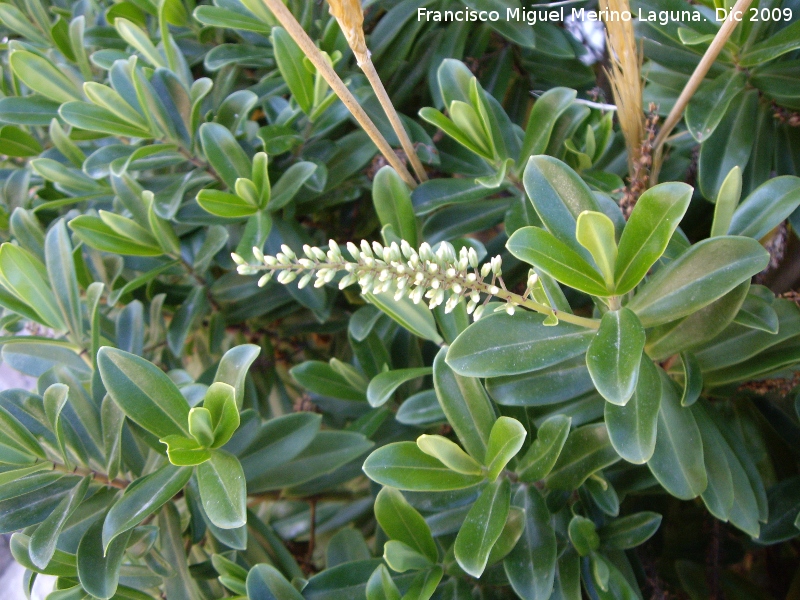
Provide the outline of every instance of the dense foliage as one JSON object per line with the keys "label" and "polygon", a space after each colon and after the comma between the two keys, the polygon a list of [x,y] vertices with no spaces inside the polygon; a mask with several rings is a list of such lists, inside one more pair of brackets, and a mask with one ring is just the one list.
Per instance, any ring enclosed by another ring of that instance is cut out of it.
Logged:
{"label": "dense foliage", "polygon": [[[800,309],[796,292],[800,188],[800,3],[763,0],[758,7],[789,10],[790,20],[748,20],[737,26],[670,139],[658,179],[624,211],[619,204],[635,183],[602,60],[582,43],[580,30],[549,22],[444,23],[418,21],[417,8],[520,6],[517,0],[377,0],[365,6],[367,45],[430,179],[412,188],[386,161],[288,32],[260,0],[219,0],[199,6],[179,0],[3,0],[0,8],[0,265],[2,362],[36,380],[36,389],[0,391],[0,525],[31,589],[40,573],[57,577],[51,599],[205,599],[235,597],[262,600],[521,598],[525,600],[797,597],[800,584],[797,538],[800,534],[800,401],[794,399],[800,357]],[[639,24],[650,127],[670,110],[717,31],[713,2],[668,1],[669,8],[701,12],[703,21]],[[288,6],[392,146],[401,144],[326,4],[289,0]],[[662,2],[642,0],[633,7],[660,11]]]}

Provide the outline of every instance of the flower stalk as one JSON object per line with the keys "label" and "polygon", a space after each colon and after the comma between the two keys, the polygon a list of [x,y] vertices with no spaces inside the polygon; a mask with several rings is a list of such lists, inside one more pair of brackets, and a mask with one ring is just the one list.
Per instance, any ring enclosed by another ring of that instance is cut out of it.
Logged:
{"label": "flower stalk", "polygon": [[531,296],[537,275],[531,271],[525,293],[521,295],[507,290],[502,278],[502,260],[498,255],[480,266],[476,250],[463,248],[457,255],[451,243],[443,242],[435,252],[428,243],[423,243],[417,251],[405,241],[384,246],[377,242],[362,240],[360,246],[348,241],[347,250],[351,257],[349,261],[337,243],[331,239],[327,250],[304,245],[302,258],[284,244],[275,256],[264,255],[257,247],[252,250],[258,264],[249,264],[240,255],[232,254],[238,273],[244,275],[265,272],[257,283],[264,287],[274,276],[280,284],[287,284],[299,278],[298,285],[301,289],[313,282],[314,287],[321,287],[332,282],[341,271],[345,273],[338,283],[340,290],[357,283],[361,288],[362,294],[392,293],[397,302],[406,295],[416,304],[426,298],[431,309],[444,303],[446,313],[452,312],[462,299],[467,301],[466,311],[478,320],[493,297],[503,301],[506,305],[496,308],[512,315],[519,306],[571,323],[594,329],[599,328],[599,321],[574,315],[535,301]]}

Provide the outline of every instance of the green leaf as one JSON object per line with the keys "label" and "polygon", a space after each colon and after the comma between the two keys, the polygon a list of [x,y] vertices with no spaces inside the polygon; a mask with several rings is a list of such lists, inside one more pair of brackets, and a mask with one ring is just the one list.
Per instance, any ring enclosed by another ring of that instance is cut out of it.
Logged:
{"label": "green leaf", "polygon": [[91,247],[108,253],[138,256],[163,256],[163,249],[156,243],[142,244],[120,233],[98,218],[90,215],[81,215],[69,221],[69,227],[76,233],[78,237]]}
{"label": "green leaf", "polygon": [[423,570],[431,567],[434,564],[426,557],[404,543],[396,540],[389,540],[384,546],[384,559],[391,569],[396,572],[404,572],[410,570]]}
{"label": "green leaf", "polygon": [[271,37],[275,60],[283,78],[291,93],[293,98],[304,113],[310,114],[313,107],[314,95],[314,76],[304,66],[304,56],[302,51],[287,32],[282,27],[273,27]]}
{"label": "green leaf", "polygon": [[42,150],[41,146],[35,138],[20,128],[10,125],[0,127],[0,153],[12,157],[27,157],[36,156],[40,154]]}
{"label": "green leaf", "polygon": [[524,600],[534,600],[548,597],[552,590],[556,571],[557,546],[555,532],[551,524],[551,515],[541,494],[535,486],[525,486],[519,488],[514,496],[513,504],[525,510],[525,528],[519,541],[503,563],[505,573],[515,593]]}
{"label": "green leaf", "polygon": [[28,456],[39,458],[43,460],[47,460],[47,455],[38,441],[20,421],[7,410],[0,405],[0,439],[4,445],[10,446],[21,453]]}
{"label": "green leaf", "polygon": [[212,441],[210,448],[219,448],[229,441],[239,426],[240,420],[239,411],[236,403],[234,387],[222,382],[215,382],[209,387],[204,398],[203,407],[209,412],[212,431]]}
{"label": "green leaf", "polygon": [[72,80],[51,62],[39,55],[24,50],[16,50],[11,52],[8,61],[13,72],[24,84],[32,90],[54,101],[62,103],[81,99],[81,95],[76,88]]}
{"label": "green leaf", "polygon": [[102,347],[98,354],[98,367],[106,390],[125,413],[127,417],[158,437],[165,437],[169,435],[189,436],[187,423],[190,406],[171,379],[153,364],[135,355],[109,347]]}
{"label": "green leaf", "polygon": [[571,423],[571,417],[563,415],[555,415],[545,420],[537,431],[537,436],[526,453],[517,465],[517,470],[520,481],[529,482],[541,480],[549,474],[556,462],[568,437]]}
{"label": "green leaf", "polygon": [[482,575],[487,564],[490,551],[501,534],[509,513],[510,503],[510,485],[508,479],[502,479],[486,486],[468,513],[457,535],[454,547],[455,557],[460,567],[469,574],[476,578]]}
{"label": "green leaf", "polygon": [[398,301],[394,301],[392,292],[383,292],[379,294],[363,294],[364,299],[377,307],[395,321],[415,335],[441,345],[443,341],[436,328],[435,320],[429,308],[423,304],[416,304],[409,298],[404,296]]}
{"label": "green leaf", "polygon": [[45,520],[39,524],[31,536],[29,544],[29,553],[30,559],[36,567],[43,570],[47,567],[54,555],[59,536],[66,522],[80,505],[84,498],[91,482],[91,477],[84,477],[72,490],[68,495],[64,497]]}
{"label": "green leaf", "polygon": [[58,304],[65,323],[67,323],[74,339],[79,340],[83,330],[83,325],[79,293],[74,261],[72,257],[72,247],[64,220],[59,220],[50,230],[45,239],[45,251],[47,270],[51,285],[55,293],[55,299]]}
{"label": "green leaf", "polygon": [[137,123],[124,120],[108,109],[83,102],[68,102],[61,105],[58,113],[65,122],[75,127],[89,131],[94,131],[116,136],[152,139],[153,135],[149,129]]}
{"label": "green leaf", "polygon": [[418,215],[425,215],[445,206],[463,203],[468,203],[485,198],[494,192],[469,179],[441,178],[432,179],[422,183],[410,193],[414,211]]}
{"label": "green leaf", "polygon": [[604,213],[589,211],[584,211],[578,217],[576,224],[576,240],[589,251],[603,278],[609,292],[614,292],[614,271],[618,251],[615,236],[615,230],[614,223]]}
{"label": "green leaf", "polygon": [[396,233],[413,247],[417,247],[418,243],[417,236],[417,224],[408,187],[392,167],[384,165],[375,176],[372,190],[374,206],[382,225],[391,225]]}
{"label": "green leaf", "polygon": [[65,327],[57,301],[48,283],[48,277],[45,267],[33,254],[22,248],[7,242],[0,245],[0,284],[17,299],[34,310],[38,316],[38,321],[58,331],[63,331]]}
{"label": "green leaf", "polygon": [[[727,444],[717,428],[705,412],[701,404],[691,409],[701,436],[705,469],[707,474],[708,484],[701,494],[701,498],[711,514],[723,521],[729,520],[735,494],[732,473],[726,457],[726,448]],[[756,512],[756,530],[758,529]],[[749,484],[745,484],[747,488],[750,488]]]}
{"label": "green leaf", "polygon": [[604,404],[605,420],[611,443],[616,451],[624,460],[636,464],[645,464],[652,456],[655,448],[659,409],[661,400],[662,386],[658,370],[646,354],[640,357],[641,364],[635,391],[630,400],[623,406],[610,403]]}
{"label": "green leaf", "polygon": [[452,471],[438,460],[422,452],[414,442],[396,442],[384,446],[374,451],[363,464],[363,470],[369,478],[378,483],[404,490],[419,491],[443,491],[460,489],[472,486],[484,480],[482,475],[466,475]]}
{"label": "green leaf", "polygon": [[234,347],[227,351],[220,360],[214,379],[215,382],[219,382],[226,383],[234,387],[236,403],[238,410],[242,408],[244,396],[245,380],[248,370],[261,351],[260,347],[254,344],[243,344]]}
{"label": "green leaf", "polygon": [[371,406],[376,407],[381,406],[391,399],[396,390],[405,383],[431,374],[433,369],[429,367],[422,368],[400,369],[385,372],[378,375],[371,380],[366,391],[368,401]]}
{"label": "green leaf", "polygon": [[433,370],[434,388],[440,405],[449,423],[466,451],[479,462],[485,458],[491,430],[496,418],[494,408],[479,380],[460,376],[454,373],[445,361],[447,349],[443,347],[434,359]]}
{"label": "green leaf", "polygon": [[349,381],[327,363],[319,361],[307,361],[292,368],[289,373],[300,385],[313,392],[323,396],[338,398],[343,400],[362,401],[366,399],[364,392],[353,387]]}
{"label": "green leaf", "polygon": [[797,36],[800,31],[800,24],[794,22],[778,31],[763,41],[750,47],[740,58],[740,65],[743,67],[750,67],[758,65],[774,59],[782,55],[792,51],[800,47],[800,38]]}
{"label": "green leaf", "polygon": [[658,529],[662,520],[662,516],[654,512],[644,511],[616,519],[611,521],[599,530],[600,538],[603,544],[622,550],[632,549],[646,542]]}
{"label": "green leaf", "polygon": [[419,512],[410,505],[399,491],[390,487],[383,487],[377,496],[374,505],[375,516],[380,526],[390,539],[400,541],[429,559],[432,563],[438,560],[438,550],[429,527]]}
{"label": "green leaf", "polygon": [[228,129],[217,123],[204,123],[199,130],[200,139],[204,153],[209,163],[229,189],[234,189],[236,180],[240,178],[248,178],[251,174],[251,163],[241,146]]}
{"label": "green leaf", "polygon": [[102,547],[107,548],[112,541],[123,532],[131,530],[156,511],[185,487],[191,477],[192,469],[185,467],[177,467],[167,464],[155,471],[137,479],[126,488],[122,496],[109,511],[104,520],[102,532]]}
{"label": "green leaf", "polygon": [[655,450],[652,456],[647,463],[651,472],[666,490],[675,497],[686,500],[695,498],[705,490],[708,482],[703,459],[703,447],[700,432],[690,409],[682,407],[672,382],[663,371],[659,370],[662,388],[661,401],[659,412]]}
{"label": "green leaf", "polygon": [[202,463],[196,467],[200,496],[206,513],[213,524],[223,529],[232,529],[243,526],[247,522],[246,507],[246,490],[244,473],[238,459],[231,454],[222,450],[213,450],[209,460]]}
{"label": "green leaf", "polygon": [[717,76],[713,81],[703,82],[686,107],[685,120],[688,130],[697,142],[702,142],[710,137],[719,124],[733,99],[744,89],[747,83],[747,77],[745,73],[738,70],[730,69]]}
{"label": "green leaf", "polygon": [[527,432],[520,422],[510,417],[502,416],[495,421],[490,434],[486,456],[484,463],[487,467],[490,481],[495,480],[500,474],[511,459],[517,455],[523,445]]}
{"label": "green leaf", "polygon": [[692,195],[692,188],[686,184],[672,182],[657,185],[643,193],[637,202],[623,231],[619,244],[619,249],[615,271],[615,292],[620,295],[626,294],[640,282],[657,260],[661,257],[687,209]]}
{"label": "green leaf", "polygon": [[736,209],[731,220],[729,231],[730,235],[738,235],[750,237],[759,240],[767,235],[773,228],[777,226],[792,214],[800,204],[800,178],[791,176],[783,176],[770,179],[754,190]]}
{"label": "green leaf", "polygon": [[424,453],[437,459],[450,469],[456,472],[468,475],[482,475],[483,471],[480,463],[471,457],[456,444],[450,440],[440,435],[422,435],[417,440],[417,445]]}
{"label": "green leaf", "polygon": [[769,261],[769,255],[758,242],[749,238],[724,236],[705,240],[696,244],[669,264],[658,271],[626,306],[639,317],[643,327],[650,327],[686,316],[709,304],[765,268]]}
{"label": "green leaf", "polygon": [[[367,582],[365,592],[366,596],[366,600],[401,600],[400,592],[385,565],[381,564],[375,570]],[[385,559],[388,565],[390,562]]]}
{"label": "green leaf", "polygon": [[699,363],[692,353],[686,352],[680,354],[683,373],[684,385],[681,397],[681,405],[685,407],[694,404],[699,397],[703,387],[703,381],[701,369]]}
{"label": "green leaf", "polygon": [[545,154],[552,133],[558,119],[571,104],[577,95],[577,91],[563,87],[556,87],[547,91],[538,98],[534,104],[529,116],[521,151],[517,164],[519,173],[526,167],[529,157],[538,155]]}
{"label": "green leaf", "polygon": [[146,32],[127,19],[121,18],[117,18],[114,22],[114,26],[121,37],[131,46],[146,60],[154,67],[167,67],[166,63],[163,57],[150,40]]}
{"label": "green leaf", "polygon": [[491,377],[524,373],[548,367],[584,353],[595,333],[592,329],[561,322],[557,327],[546,326],[544,315],[526,311],[519,311],[512,315],[501,313],[491,314],[473,323],[457,337],[447,352],[447,364],[459,375],[478,377]]}
{"label": "green leaf", "polygon": [[56,549],[53,556],[46,569],[39,570],[31,560],[29,554],[29,537],[21,533],[16,533],[11,536],[9,545],[9,549],[12,555],[17,562],[24,567],[32,571],[55,576],[75,578],[77,576],[76,565],[76,555],[62,551]]}
{"label": "green leaf", "polygon": [[536,227],[523,227],[514,232],[505,246],[513,256],[543,271],[560,282],[590,295],[603,296],[610,295],[602,276],[578,252],[546,230]]}
{"label": "green leaf", "polygon": [[586,365],[585,357],[581,355],[543,369],[519,375],[487,379],[486,389],[497,403],[508,406],[545,406],[575,398],[594,389],[594,385]]}
{"label": "green leaf", "polygon": [[202,447],[207,448],[214,442],[213,427],[211,420],[211,415],[209,411],[202,407],[194,407],[189,411],[188,422],[188,427],[191,434],[195,441]]}
{"label": "green leaf", "polygon": [[249,600],[302,600],[303,596],[292,585],[276,568],[268,564],[257,564],[248,572],[246,580],[246,588]]}
{"label": "green leaf", "polygon": [[[58,113],[60,104],[38,95],[32,95],[23,97],[8,97],[0,99],[0,121],[17,125],[30,125],[47,126]],[[4,6],[8,4],[0,4],[0,12]]]}
{"label": "green leaf", "polygon": [[301,161],[290,166],[281,176],[271,189],[267,206],[268,210],[273,211],[279,210],[291,202],[305,183],[309,180],[319,167],[316,163],[305,161]]}
{"label": "green leaf", "polygon": [[211,454],[210,450],[193,437],[187,437],[180,435],[169,435],[158,440],[167,446],[166,450],[170,463],[176,466],[194,466],[202,463],[206,461],[210,458]]}
{"label": "green leaf", "polygon": [[492,160],[492,156],[488,149],[472,140],[472,138],[460,129],[456,124],[439,111],[430,107],[424,107],[419,111],[419,115],[423,120],[440,129],[447,135],[459,143],[472,152],[488,160]]}
{"label": "green leaf", "polygon": [[214,215],[227,218],[240,218],[254,215],[258,210],[256,206],[234,194],[212,189],[204,189],[197,193],[197,202],[206,211]]}
{"label": "green leaf", "polygon": [[131,533],[127,531],[118,536],[106,547],[102,542],[103,519],[97,519],[86,531],[80,541],[77,551],[77,565],[78,577],[84,590],[94,597],[104,600],[109,599],[116,594],[120,573],[120,569],[124,555]]}
{"label": "green leaf", "polygon": [[742,188],[742,177],[741,170],[737,165],[731,169],[720,187],[716,200],[713,221],[709,237],[716,237],[726,235],[729,233],[732,220],[741,196]]}
{"label": "green leaf", "polygon": [[590,519],[575,515],[570,521],[568,527],[568,533],[570,541],[580,556],[586,556],[599,548],[600,540],[595,525]]}
{"label": "green leaf", "polygon": [[590,475],[613,464],[618,461],[619,457],[610,442],[605,424],[601,423],[577,428],[571,432],[555,465],[545,480],[546,486],[551,489],[570,491],[577,489]]}
{"label": "green leaf", "polygon": [[402,598],[402,600],[429,600],[435,593],[444,574],[443,568],[436,566],[435,567],[417,574],[412,581],[410,586]]}
{"label": "green leaf", "polygon": [[589,259],[589,254],[577,241],[575,237],[576,222],[579,215],[585,211],[602,212],[598,202],[585,182],[563,162],[548,156],[533,156],[528,161],[523,176],[525,190],[545,228],[561,242],[580,255],[585,261]]}
{"label": "green leaf", "polygon": [[86,96],[93,104],[111,113],[122,123],[126,123],[143,131],[149,131],[147,122],[140,112],[125,100],[121,94],[111,87],[94,82],[86,82],[84,85],[84,92]]}
{"label": "green leaf", "polygon": [[639,374],[639,369],[645,342],[645,331],[636,315],[626,307],[613,311],[608,311],[602,318],[600,327],[590,344],[586,354],[587,367],[597,390],[608,402],[621,406],[625,405],[633,394]]}

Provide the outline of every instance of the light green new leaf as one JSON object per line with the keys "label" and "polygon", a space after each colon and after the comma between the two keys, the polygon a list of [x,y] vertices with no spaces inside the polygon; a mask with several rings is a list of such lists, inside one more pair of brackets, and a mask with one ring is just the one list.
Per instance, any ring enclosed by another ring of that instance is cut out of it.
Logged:
{"label": "light green new leaf", "polygon": [[609,217],[600,212],[584,211],[578,217],[576,225],[576,240],[589,251],[605,281],[607,289],[610,293],[615,291],[614,271],[618,252],[615,236],[615,229],[614,224]]}
{"label": "light green new leaf", "polygon": [[404,572],[410,570],[422,570],[430,568],[434,565],[427,557],[400,541],[394,540],[389,540],[384,546],[384,559],[392,570],[398,572]]}
{"label": "light green new leaf", "polygon": [[635,314],[626,308],[608,312],[602,318],[600,327],[590,344],[586,354],[587,367],[597,390],[608,402],[621,406],[626,404],[634,392],[639,374],[639,369],[646,338],[644,329]]}
{"label": "light green new leaf", "polygon": [[485,457],[491,430],[496,418],[495,410],[485,390],[478,379],[455,374],[445,361],[447,349],[443,347],[434,360],[433,369],[434,389],[442,410],[465,450],[478,461],[482,462]]}
{"label": "light green new leaf", "polygon": [[7,242],[0,245],[0,284],[20,301],[29,306],[39,315],[39,322],[58,331],[63,331],[65,326],[57,300],[48,283],[48,276],[45,266],[30,252],[16,245]]}
{"label": "light green new leaf", "polygon": [[84,590],[96,598],[103,600],[111,599],[116,594],[120,573],[120,569],[131,533],[129,530],[119,535],[107,546],[103,544],[102,539],[103,519],[97,519],[86,531],[80,541],[77,551],[77,567],[78,577]]}
{"label": "light green new leaf", "polygon": [[465,452],[456,444],[450,440],[440,435],[422,435],[417,440],[417,446],[426,454],[438,459],[447,467],[456,472],[469,475],[482,475],[483,471],[480,463],[479,463]]}
{"label": "light green new leaf", "polygon": [[657,185],[643,193],[637,202],[624,229],[620,239],[615,272],[615,290],[618,295],[626,294],[638,284],[664,252],[687,209],[692,195],[692,188],[685,183],[671,182]]}
{"label": "light green new leaf", "polygon": [[247,375],[248,370],[261,351],[260,347],[254,344],[243,344],[234,347],[227,351],[220,360],[214,379],[215,382],[221,382],[226,383],[234,387],[236,403],[238,409],[242,408],[244,396],[245,379]]}
{"label": "light green new leaf", "polygon": [[138,123],[125,120],[108,109],[85,102],[75,102],[62,103],[58,113],[67,123],[78,128],[118,136],[140,138],[150,138],[154,137],[148,127]]}
{"label": "light green new leaf", "polygon": [[385,565],[380,564],[372,574],[366,584],[365,595],[366,593],[366,600],[401,600],[401,595],[388,570]]}
{"label": "light green new leaf", "polygon": [[406,382],[432,374],[432,368],[428,367],[422,368],[398,369],[385,372],[378,375],[371,380],[366,391],[367,399],[370,405],[374,407],[379,407],[389,401],[397,389]]}
{"label": "light green new leaf", "polygon": [[549,232],[538,227],[523,227],[514,232],[506,244],[507,249],[518,259],[540,269],[560,282],[590,295],[603,296],[610,295],[601,274],[597,272],[591,264],[569,246]]}
{"label": "light green new leaf", "polygon": [[605,423],[598,423],[577,428],[570,433],[555,465],[545,480],[546,486],[551,489],[570,491],[577,489],[590,475],[613,464],[619,460],[619,456],[611,445]]}
{"label": "light green new leaf", "polygon": [[162,438],[171,435],[189,436],[187,424],[189,411],[189,405],[174,383],[166,374],[151,363],[135,355],[109,347],[102,347],[98,353],[98,368],[107,391],[125,413],[127,417],[155,435]]}
{"label": "light green new leaf", "polygon": [[375,209],[382,225],[391,225],[397,235],[408,242],[413,247],[417,247],[418,243],[417,236],[417,224],[410,194],[408,188],[393,168],[388,165],[379,170],[374,179],[372,192]]}
{"label": "light green new leaf", "polygon": [[556,327],[547,326],[543,315],[527,311],[518,311],[513,316],[503,312],[489,315],[473,323],[457,337],[447,352],[447,363],[457,374],[474,377],[492,377],[524,373],[539,370],[564,361],[584,353],[595,334],[594,330],[568,323],[561,323]]}
{"label": "light green new leaf", "polygon": [[180,435],[169,435],[159,440],[161,443],[167,446],[166,450],[170,463],[176,466],[194,466],[202,463],[209,459],[211,455],[210,450],[193,437],[187,437]]}
{"label": "light green new leaf", "polygon": [[206,513],[213,524],[222,529],[232,529],[243,526],[247,522],[246,505],[246,494],[245,477],[239,460],[231,454],[222,450],[213,450],[210,459],[196,466],[198,485],[201,499]]}
{"label": "light green new leaf", "polygon": [[238,427],[240,422],[239,410],[236,403],[234,387],[222,382],[215,382],[209,387],[204,398],[203,407],[209,413],[210,419],[212,443],[208,447],[219,448],[229,441]]}
{"label": "light green new leaf", "polygon": [[490,481],[494,481],[512,458],[516,456],[524,442],[527,432],[520,422],[510,417],[502,416],[497,419],[492,428],[489,439],[486,456],[484,463],[487,467]]}
{"label": "light green new leaf", "polygon": [[213,189],[203,189],[197,195],[197,202],[206,211],[214,215],[226,218],[240,218],[250,216],[258,212],[258,208],[237,195]]}
{"label": "light green new leaf", "polygon": [[194,439],[200,446],[205,448],[210,447],[214,440],[212,420],[210,412],[206,409],[202,407],[192,407],[189,413],[188,420],[188,426],[190,433]]}
{"label": "light green new leaf", "polygon": [[43,57],[28,51],[16,50],[10,53],[8,60],[11,68],[16,76],[30,89],[54,101],[63,103],[81,99],[81,94],[76,88],[72,80],[67,77],[64,73],[51,62]]}
{"label": "light green new leaf", "polygon": [[390,487],[383,487],[375,499],[374,508],[375,516],[380,526],[390,539],[399,541],[404,543],[426,557],[432,562],[436,562],[438,558],[438,550],[429,527],[420,513],[409,504],[398,490]]}
{"label": "light green new leaf", "polygon": [[164,252],[157,242],[144,244],[119,233],[99,218],[86,214],[72,219],[69,223],[69,227],[76,233],[78,237],[91,247],[108,253],[138,256],[161,256]]}
{"label": "light green new leaf", "polygon": [[486,566],[490,552],[495,543],[500,536],[507,519],[510,507],[510,485],[508,479],[502,479],[486,486],[468,513],[457,535],[454,547],[455,557],[460,567],[469,574],[477,578],[482,575]]}
{"label": "light green new leaf", "polygon": [[669,264],[658,271],[626,306],[639,317],[643,326],[647,328],[683,317],[692,313],[719,298],[766,267],[769,261],[769,254],[755,239],[742,237],[725,236],[701,241],[693,246]]}
{"label": "light green new leaf", "polygon": [[438,460],[422,452],[414,442],[396,442],[384,446],[374,451],[363,464],[363,470],[369,478],[378,483],[404,490],[417,491],[445,491],[465,488],[479,483],[485,479],[482,475],[468,475],[454,472]]}
{"label": "light green new leaf", "polygon": [[642,355],[636,389],[630,400],[623,406],[607,402],[604,407],[606,424],[611,442],[617,452],[624,460],[636,464],[644,464],[649,460],[655,449],[658,418],[662,389],[658,369],[646,355]]}
{"label": "light green new leaf", "polygon": [[571,543],[580,556],[586,556],[598,549],[600,542],[596,529],[595,524],[589,519],[577,515],[572,517],[568,526],[568,534]]}
{"label": "light green new leaf", "polygon": [[59,536],[67,520],[82,502],[91,482],[91,477],[85,477],[73,489],[68,495],[64,497],[46,519],[39,524],[31,536],[29,546],[29,555],[32,562],[40,569],[45,569],[55,553]]}
{"label": "light green new leaf", "polygon": [[517,470],[520,481],[528,482],[537,481],[547,476],[555,464],[567,439],[571,423],[571,417],[557,414],[545,420],[539,428],[536,439],[517,465]]}
{"label": "light green new leaf", "polygon": [[741,196],[742,186],[742,176],[740,166],[733,167],[724,180],[717,195],[714,212],[713,221],[709,237],[716,237],[726,235],[729,233],[731,223]]}
{"label": "light green new leaf", "polygon": [[102,532],[102,541],[104,549],[120,534],[137,526],[147,517],[156,511],[185,487],[191,477],[192,469],[185,467],[176,467],[172,465],[164,465],[154,472],[139,478],[127,487],[121,498],[117,501],[105,517]]}
{"label": "light green new leaf", "polygon": [[650,470],[654,476],[669,493],[678,498],[686,500],[695,498],[705,490],[708,482],[704,461],[703,446],[699,429],[690,408],[681,407],[679,399],[673,383],[663,371],[659,369],[662,388],[661,402],[659,412],[656,443],[654,453],[647,463]]}

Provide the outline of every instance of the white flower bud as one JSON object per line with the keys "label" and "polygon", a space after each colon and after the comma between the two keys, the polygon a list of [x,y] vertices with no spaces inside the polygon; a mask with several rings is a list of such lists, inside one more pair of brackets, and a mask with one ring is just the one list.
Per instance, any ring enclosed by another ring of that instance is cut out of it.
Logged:
{"label": "white flower bud", "polygon": [[258,287],[263,287],[270,281],[272,277],[272,273],[268,273],[264,275],[258,280]]}
{"label": "white flower bud", "polygon": [[245,259],[236,253],[231,253],[231,257],[234,263],[238,265],[245,265],[246,263]]}
{"label": "white flower bud", "polygon": [[481,268],[480,273],[482,278],[486,278],[487,277],[491,270],[491,263],[485,263],[485,264],[481,266]]}
{"label": "white flower bud", "polygon": [[341,250],[338,244],[334,240],[330,239],[328,243],[329,247],[329,251],[328,255],[330,258],[330,253],[333,253],[333,255],[336,259],[340,259],[342,257]]}
{"label": "white flower bud", "polygon": [[299,280],[298,285],[298,289],[302,289],[308,285],[308,284],[311,280],[314,274],[310,272],[306,274]]}
{"label": "white flower bud", "polygon": [[480,319],[485,309],[485,305],[481,305],[474,310],[473,317],[474,321],[476,321]]}
{"label": "white flower bud", "polygon": [[313,254],[311,246],[307,244],[304,244],[302,248],[305,255],[308,259],[314,260],[314,254]]}
{"label": "white flower bud", "polygon": [[255,246],[252,248],[252,252],[255,259],[259,262],[263,262],[264,260],[264,255],[262,251],[259,247]]}
{"label": "white flower bud", "polygon": [[474,248],[470,247],[468,251],[468,257],[469,263],[472,268],[478,268],[478,258],[477,253]]}
{"label": "white flower bud", "polygon": [[297,259],[295,254],[289,246],[285,244],[282,244],[281,247],[282,252],[291,260]]}
{"label": "white flower bud", "polygon": [[492,295],[497,295],[499,292],[500,291],[498,287],[496,286],[491,286],[489,289],[489,293]]}
{"label": "white flower bud", "polygon": [[366,240],[362,240],[360,246],[362,253],[362,255],[365,255],[369,257],[373,257],[373,254],[369,244]]}
{"label": "white flower bud", "polygon": [[343,290],[350,285],[356,281],[356,277],[353,273],[349,273],[343,277],[340,281],[338,286],[340,290]]}
{"label": "white flower bud", "polygon": [[287,284],[295,280],[298,274],[294,271],[284,270],[277,276],[277,281],[282,284]]}
{"label": "white flower bud", "polygon": [[349,253],[351,254],[352,260],[357,261],[360,259],[360,252],[357,246],[352,242],[347,242],[346,246]]}
{"label": "white flower bud", "polygon": [[513,304],[509,303],[505,308],[507,314],[511,316],[512,314],[513,316],[515,312],[515,308]]}
{"label": "white flower bud", "polygon": [[276,266],[278,263],[277,259],[273,256],[265,256],[263,262],[268,266]]}

